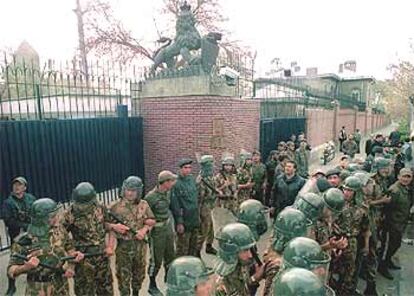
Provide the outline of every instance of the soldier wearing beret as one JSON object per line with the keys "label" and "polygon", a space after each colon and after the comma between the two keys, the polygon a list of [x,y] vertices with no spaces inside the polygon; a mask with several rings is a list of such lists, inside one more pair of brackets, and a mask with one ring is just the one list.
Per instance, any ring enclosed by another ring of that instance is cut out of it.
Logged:
{"label": "soldier wearing beret", "polygon": [[184,256],[188,255],[195,256],[197,255],[197,240],[200,224],[198,198],[198,193],[196,181],[192,173],[192,165],[193,161],[190,159],[182,159],[179,163],[179,169],[177,181],[171,191],[171,208],[174,218],[176,227],[177,237],[176,245],[177,247],[177,256]]}
{"label": "soldier wearing beret", "polygon": [[177,176],[169,171],[161,171],[158,176],[158,185],[149,192],[144,198],[149,205],[155,217],[156,222],[152,229],[150,237],[150,263],[148,272],[150,279],[150,283],[148,291],[150,295],[162,295],[156,284],[156,277],[163,262],[166,275],[170,264],[175,258],[174,233],[172,229],[169,217],[170,199],[170,191],[176,182]]}

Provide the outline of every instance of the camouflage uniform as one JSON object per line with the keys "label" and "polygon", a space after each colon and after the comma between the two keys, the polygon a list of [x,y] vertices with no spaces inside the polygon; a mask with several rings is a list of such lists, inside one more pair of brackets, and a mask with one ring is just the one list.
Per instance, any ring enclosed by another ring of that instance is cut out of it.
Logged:
{"label": "camouflage uniform", "polygon": [[[87,205],[87,209],[84,205],[78,205],[73,202],[65,212],[62,219],[62,223],[66,230],[72,234],[77,249],[84,253],[90,253],[103,252],[106,246],[105,241],[106,232],[105,227],[105,223],[110,223],[111,221],[106,209],[101,205],[97,204]],[[109,262],[109,258],[104,255],[101,256],[86,258],[76,265],[76,276],[74,280],[75,284],[75,295],[81,295],[113,295],[112,278]]]}
{"label": "camouflage uniform", "polygon": [[282,265],[283,259],[282,255],[275,251],[270,247],[268,251],[264,254],[263,259],[263,264],[265,264],[265,272],[264,270],[265,278],[265,283],[263,291],[263,296],[269,296],[274,294],[272,294],[273,288],[273,282],[277,274],[280,270]]}
{"label": "camouflage uniform", "polygon": [[365,205],[361,206],[357,206],[354,201],[347,202],[343,210],[334,223],[333,231],[335,235],[348,237],[348,246],[345,248],[340,256],[334,259],[332,273],[338,275],[338,279],[336,282],[331,276],[331,282],[330,286],[334,288],[338,295],[353,295],[356,289],[355,276],[356,270],[357,242],[357,236],[361,233],[367,231],[369,228],[368,213],[368,209]]}
{"label": "camouflage uniform", "polygon": [[[227,209],[236,215],[238,205],[237,202],[237,179],[235,174],[227,173],[223,171],[216,175],[215,179],[218,190],[222,191],[223,195],[220,199],[219,204],[223,207]],[[227,185],[225,185],[226,183],[227,181]]]}
{"label": "camouflage uniform", "polygon": [[[145,277],[146,264],[147,246],[146,242],[142,240],[137,240],[131,232],[126,233],[128,234],[116,234],[117,238],[116,260],[117,266],[116,274],[117,274],[119,289],[121,295],[130,295],[130,287],[132,284],[132,290],[138,295]],[[148,204],[145,200],[140,200],[139,203],[133,202],[129,202],[124,199],[120,199],[110,206],[110,210],[119,217],[128,222],[128,227],[130,227],[136,231],[144,228],[146,219],[155,219],[154,215],[151,210]]]}
{"label": "camouflage uniform", "polygon": [[175,258],[174,233],[169,218],[170,196],[170,192],[161,192],[157,186],[146,195],[144,199],[147,201],[156,219],[156,223],[151,231],[150,242],[150,249],[151,255],[150,260],[150,264],[148,272],[151,278],[157,275],[162,263],[167,271],[170,264]]}
{"label": "camouflage uniform", "polygon": [[74,250],[74,245],[68,234],[64,228],[60,226],[54,226],[49,231],[49,240],[45,246],[44,242],[40,243],[37,238],[28,233],[24,233],[17,237],[11,248],[11,255],[7,271],[10,277],[14,277],[12,275],[17,266],[25,264],[23,260],[12,256],[15,254],[20,254],[25,256],[33,254],[39,258],[40,262],[46,261],[48,265],[56,266],[57,272],[48,268],[39,266],[27,272],[27,282],[25,295],[32,296],[44,295],[46,296],[57,295],[62,296],[69,295],[69,288],[67,279],[63,276],[64,270],[73,270],[73,265],[67,263],[63,264],[59,262],[59,258],[68,255],[68,251]]}
{"label": "camouflage uniform", "polygon": [[[237,181],[238,185],[244,185],[251,182],[252,180],[252,169],[245,166],[242,167],[240,167],[237,171]],[[240,189],[238,190],[237,199],[237,207],[244,201],[251,198],[252,190],[251,188],[243,188],[245,189]]]}
{"label": "camouflage uniform", "polygon": [[355,141],[351,139],[346,139],[342,144],[342,150],[344,154],[348,155],[352,158],[354,157],[357,152],[358,148],[356,143]]}
{"label": "camouflage uniform", "polygon": [[264,204],[264,194],[263,185],[266,181],[266,167],[263,163],[259,162],[260,163],[253,163],[252,168],[252,180],[254,183],[254,185],[252,189],[252,197],[257,200]]}
{"label": "camouflage uniform", "polygon": [[[201,223],[199,235],[197,241],[197,248],[198,252],[200,252],[205,241],[207,245],[213,244],[214,236],[214,232],[212,215],[212,211],[214,208],[216,200],[216,195],[211,188],[216,188],[215,183],[214,177],[203,177],[199,175],[196,180],[198,191],[198,199],[200,215],[200,223]],[[206,185],[206,183],[210,185]]]}
{"label": "camouflage uniform", "polygon": [[249,268],[247,265],[243,265],[239,262],[233,272],[226,276],[219,278],[218,285],[216,291],[216,296],[228,296],[232,295],[243,296],[250,296],[248,286],[251,281],[249,273]]}
{"label": "camouflage uniform", "polygon": [[303,148],[301,147],[295,151],[295,161],[297,165],[297,174],[304,178],[307,178],[308,176],[309,165],[308,156],[308,152],[307,152],[305,147]]}

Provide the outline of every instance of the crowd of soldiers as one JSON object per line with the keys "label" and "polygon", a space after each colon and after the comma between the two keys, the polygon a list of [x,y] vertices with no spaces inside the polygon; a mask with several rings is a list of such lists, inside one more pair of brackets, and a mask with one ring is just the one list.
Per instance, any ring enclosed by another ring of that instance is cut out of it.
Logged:
{"label": "crowd of soldiers", "polygon": [[[216,174],[213,155],[204,155],[197,159],[200,170],[197,176],[193,175],[194,159],[179,160],[177,175],[167,170],[159,173],[156,186],[143,197],[143,182],[139,177],[131,176],[124,180],[119,193],[119,198],[107,207],[99,203],[93,184],[84,181],[74,188],[70,205],[63,209],[50,198],[36,199],[26,192],[27,182],[22,176],[12,180],[12,193],[5,203],[5,220],[10,236],[14,240],[7,272],[9,279],[8,295],[15,293],[14,279],[22,274],[27,274],[26,295],[69,295],[68,278],[73,278],[75,295],[113,295],[114,290],[109,258],[116,257],[116,274],[120,295],[139,295],[146,273],[149,279],[148,295],[163,295],[157,284],[158,271],[164,266],[167,295],[256,295],[262,283],[263,295],[378,295],[376,288],[376,271],[389,279],[394,278],[390,270],[400,268],[392,259],[401,245],[402,236],[410,215],[413,177],[412,167],[395,167],[398,155],[388,153],[383,140],[377,134],[371,144],[371,151],[364,162],[347,155],[341,156],[337,167],[326,171],[317,170],[308,175],[309,146],[303,134],[296,140],[278,143],[277,150],[271,151],[268,161],[264,164],[258,151],[240,153],[238,165],[232,155],[223,156]],[[214,233],[212,211],[217,207],[224,208],[234,215],[236,222],[228,223]],[[258,254],[257,243],[268,228],[269,216],[273,217],[273,235],[262,257]],[[205,266],[206,256],[216,256],[215,264],[212,271]],[[366,279],[366,288],[362,293],[357,289],[358,277]],[[151,258],[147,267],[147,255]],[[217,250],[212,246],[216,240]]]}

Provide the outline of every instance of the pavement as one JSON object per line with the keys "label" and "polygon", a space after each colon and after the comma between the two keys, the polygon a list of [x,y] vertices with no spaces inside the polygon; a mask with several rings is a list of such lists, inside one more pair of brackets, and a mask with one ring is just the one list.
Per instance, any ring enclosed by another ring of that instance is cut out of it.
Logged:
{"label": "pavement", "polygon": [[[405,296],[414,295],[414,290],[411,282],[414,277],[414,246],[411,244],[414,239],[414,224],[409,224],[405,236],[405,241],[395,257],[394,260],[402,266],[402,269],[398,271],[391,271],[394,276],[394,280],[390,281],[377,274],[377,282],[379,295],[396,296]],[[216,208],[213,212],[214,227],[216,231],[226,224],[235,220],[232,214],[226,210],[221,208]],[[9,251],[0,252],[0,295],[4,295],[7,288],[7,284],[6,269],[9,257]],[[258,248],[259,254],[263,254],[269,244],[271,236],[271,226],[269,229],[261,238],[258,243]],[[333,161],[324,166],[317,162],[313,162],[310,169],[320,168],[326,170],[337,165],[340,154]],[[25,276],[20,276],[17,281],[17,291],[16,295],[24,295],[25,283]],[[202,258],[208,267],[213,267],[216,261],[216,257],[206,254],[202,251]],[[165,293],[165,284],[163,283],[164,273],[163,267],[158,276],[158,283],[161,290]],[[147,290],[149,283],[148,277],[146,277],[140,295],[148,295]],[[362,292],[365,288],[365,282],[360,280],[358,286]],[[394,128],[390,126],[380,131],[387,134]],[[114,273],[115,295],[119,295],[117,288],[117,281]],[[114,271],[115,262],[116,258],[114,256],[111,260],[111,265]],[[361,150],[363,150],[366,138],[363,138],[361,145]],[[257,295],[261,295],[263,284],[262,284]],[[70,281],[71,290],[74,282]],[[269,227],[271,222],[269,221]]]}

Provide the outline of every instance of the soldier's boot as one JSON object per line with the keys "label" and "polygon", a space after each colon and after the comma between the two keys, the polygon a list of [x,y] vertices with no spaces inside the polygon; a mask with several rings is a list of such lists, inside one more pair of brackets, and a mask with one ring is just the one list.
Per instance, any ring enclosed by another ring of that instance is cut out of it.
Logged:
{"label": "soldier's boot", "polygon": [[367,285],[365,290],[364,293],[365,296],[378,296],[378,293],[376,289],[376,283],[374,282],[367,282]]}
{"label": "soldier's boot", "polygon": [[386,261],[387,263],[387,267],[390,269],[396,270],[400,270],[402,268],[399,266],[394,264],[391,259],[390,259]]}
{"label": "soldier's boot", "polygon": [[5,295],[8,296],[13,296],[15,294],[16,290],[15,279],[8,278],[8,288]]}
{"label": "soldier's boot", "polygon": [[394,278],[389,271],[388,268],[387,264],[383,261],[381,261],[379,265],[377,270],[381,275],[390,280],[393,280]]}
{"label": "soldier's boot", "polygon": [[156,280],[155,276],[151,276],[150,278],[150,282],[149,286],[148,293],[153,296],[163,296],[162,292],[158,289],[156,282]]}
{"label": "soldier's boot", "polygon": [[206,253],[208,254],[215,255],[217,254],[217,250],[211,245],[213,244],[206,244]]}

